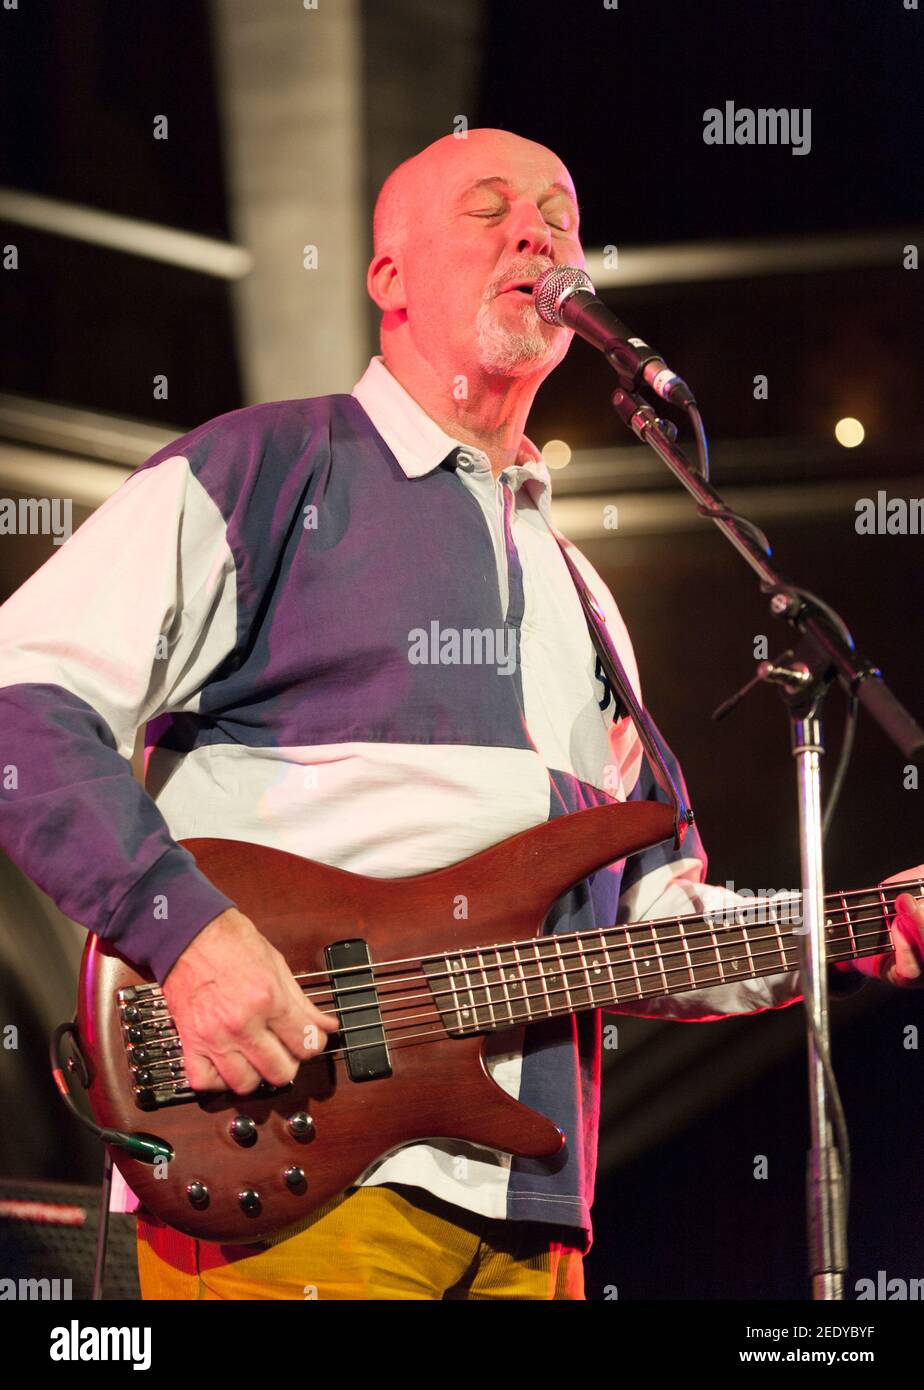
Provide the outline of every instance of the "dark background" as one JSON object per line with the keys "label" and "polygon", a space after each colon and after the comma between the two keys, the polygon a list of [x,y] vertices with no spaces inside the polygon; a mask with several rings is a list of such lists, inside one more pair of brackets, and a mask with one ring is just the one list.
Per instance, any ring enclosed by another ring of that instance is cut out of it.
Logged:
{"label": "dark background", "polygon": [[[497,0],[484,6],[470,124],[506,127],[552,146],[569,165],[582,203],[584,247],[898,230],[921,223],[921,15],[892,0],[833,6],[828,1],[622,0],[617,12],[582,0]],[[594,1247],[587,1261],[588,1298],[615,1284],[621,1298],[804,1297],[803,1179],[807,1124],[799,1007],[708,1028],[619,1020],[620,1048],[607,1059]],[[921,494],[922,272],[903,269],[898,253],[893,264],[629,289],[609,302],[695,386],[713,441],[715,484],[781,493],[806,480],[856,479],[856,497],[871,495],[879,479],[900,477]],[[198,0],[102,0],[3,13],[0,184],[227,239],[231,236],[210,9]],[[794,790],[785,714],[774,692],[761,688],[726,723],[714,725],[710,710],[752,675],[755,633],[784,648],[748,570],[706,522],[681,532],[592,539],[581,544],[613,589],[635,642],[648,704],[683,764],[710,859],[710,881],[778,888],[799,883]],[[225,281],[17,228],[25,270],[4,277],[0,391],[182,429],[245,403],[229,290]],[[858,1000],[833,1005],[835,1059],[854,1145],[851,1276],[924,1277],[922,1052],[903,1047],[903,1028],[924,1023],[924,996],[868,985]],[[789,511],[769,528],[779,567],[835,605],[913,713],[922,718],[923,536],[858,537],[851,505],[840,514]],[[904,789],[901,758],[865,718],[827,853],[831,887],[859,887],[924,860],[921,791]],[[388,52],[412,39],[427,64],[426,7],[366,3],[366,183],[373,192],[391,165],[450,129],[455,107],[441,109],[423,73],[413,140],[404,125],[389,143]],[[529,432],[538,441],[563,436],[578,450],[630,449],[634,443],[607,407],[613,382],[604,361],[579,342],[539,394]],[[26,1049],[48,1117],[0,1136],[0,1170],[15,1177],[92,1178],[97,1157],[52,1098],[38,1023]],[[812,152],[704,145],[702,111],[730,99],[739,107],[811,107]],[[833,444],[833,423],[844,414],[863,419],[868,438],[858,451]],[[660,495],[675,484],[645,461],[628,486]],[[828,700],[829,778],[841,733],[842,696]],[[151,141],[151,115],[169,99],[171,140]],[[152,402],[149,381],[159,371],[171,377],[170,403]],[[753,400],[754,374],[770,377],[769,400]],[[618,486],[602,475],[594,492],[618,501]],[[757,1154],[768,1155],[767,1181],[751,1176]],[[555,490],[565,498],[573,486],[565,469]]]}

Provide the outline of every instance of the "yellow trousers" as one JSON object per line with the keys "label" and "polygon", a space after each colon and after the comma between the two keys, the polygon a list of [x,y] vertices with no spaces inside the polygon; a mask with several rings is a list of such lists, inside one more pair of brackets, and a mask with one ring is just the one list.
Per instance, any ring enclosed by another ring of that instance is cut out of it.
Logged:
{"label": "yellow trousers", "polygon": [[570,1228],[481,1217],[415,1188],[385,1184],[350,1189],[317,1210],[307,1221],[258,1244],[222,1246],[183,1235],[140,1209],[138,1216],[138,1262],[142,1297],[147,1300],[290,1300],[585,1299],[580,1233]]}

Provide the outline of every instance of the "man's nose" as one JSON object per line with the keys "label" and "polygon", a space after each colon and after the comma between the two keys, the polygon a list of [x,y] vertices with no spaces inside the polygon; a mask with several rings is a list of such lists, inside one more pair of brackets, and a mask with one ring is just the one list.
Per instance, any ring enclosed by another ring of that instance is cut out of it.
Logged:
{"label": "man's nose", "polygon": [[524,208],[518,217],[512,229],[516,251],[520,254],[544,255],[551,258],[552,240],[551,230],[539,212],[537,208]]}

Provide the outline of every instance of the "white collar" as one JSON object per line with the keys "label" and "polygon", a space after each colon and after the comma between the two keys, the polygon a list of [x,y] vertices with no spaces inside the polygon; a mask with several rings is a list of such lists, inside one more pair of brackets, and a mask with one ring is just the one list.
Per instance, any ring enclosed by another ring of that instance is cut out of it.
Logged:
{"label": "white collar", "polygon": [[[408,478],[424,476],[442,464],[451,453],[460,448],[483,458],[485,467],[491,468],[487,458],[472,446],[447,434],[414,399],[388,369],[382,356],[374,355],[351,393],[361,406]],[[538,448],[524,435],[521,440],[517,462],[504,470],[513,492],[524,482],[534,502],[548,520],[551,485],[549,471]]]}

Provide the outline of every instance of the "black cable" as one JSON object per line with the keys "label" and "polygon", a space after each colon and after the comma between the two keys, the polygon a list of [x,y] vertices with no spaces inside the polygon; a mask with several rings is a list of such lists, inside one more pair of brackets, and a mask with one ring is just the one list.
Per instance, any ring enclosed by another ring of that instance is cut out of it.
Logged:
{"label": "black cable", "polygon": [[100,1192],[100,1203],[94,1274],[91,1298],[94,1302],[102,1300],[102,1292],[107,1252],[113,1163],[109,1147],[104,1147],[104,1161]]}
{"label": "black cable", "polygon": [[772,548],[766,534],[754,523],[742,515],[730,509],[698,505],[697,510],[700,515],[708,519],[731,520],[747,531],[757,542],[767,557],[772,555]]}
{"label": "black cable", "polygon": [[699,470],[706,482],[710,481],[710,462],[708,441],[703,420],[700,412],[696,405],[690,404],[686,409],[694,429]]}
{"label": "black cable", "polygon": [[823,600],[809,590],[789,584],[786,591],[797,594],[805,602],[818,608],[836,628],[852,651],[856,649],[854,640],[846,624],[839,614]]}
{"label": "black cable", "polygon": [[[123,1132],[101,1126],[81,1112],[73,1100],[65,1072],[76,1072],[84,1089],[88,1089],[90,1082],[74,1022],[65,1022],[55,1027],[50,1040],[50,1062],[54,1081],[61,1097],[75,1118],[106,1145],[100,1193],[100,1207],[93,1283],[91,1298],[101,1301],[109,1230],[109,1207],[112,1183],[112,1160],[109,1145],[118,1145],[139,1161],[153,1163],[171,1159],[174,1152],[169,1144],[155,1136],[139,1132]],[[75,1050],[66,1065],[62,1065],[61,1048],[64,1037],[71,1037]]]}
{"label": "black cable", "polygon": [[848,693],[847,704],[841,747],[838,762],[823,816],[822,839],[826,840],[833,818],[834,812],[843,784],[852,751],[857,724],[859,702],[856,694]]}
{"label": "black cable", "polygon": [[[68,1070],[76,1071],[85,1090],[89,1084],[85,1063],[76,1040],[76,1028],[74,1022],[65,1022],[55,1028],[50,1039],[50,1059],[53,1076],[59,1093],[73,1115],[98,1138],[116,1137],[118,1132],[106,1130],[81,1112],[73,1101],[61,1063],[61,1043],[68,1035],[75,1044],[75,1054],[69,1059]],[[112,1160],[109,1148],[105,1146],[103,1173],[100,1190],[100,1201],[93,1281],[91,1299],[95,1301],[101,1300],[109,1229],[109,1206],[112,1177]]]}

